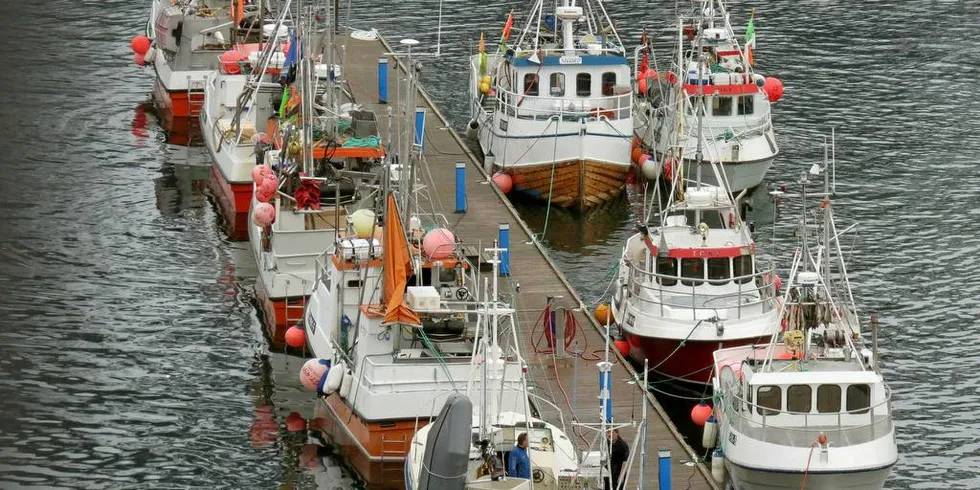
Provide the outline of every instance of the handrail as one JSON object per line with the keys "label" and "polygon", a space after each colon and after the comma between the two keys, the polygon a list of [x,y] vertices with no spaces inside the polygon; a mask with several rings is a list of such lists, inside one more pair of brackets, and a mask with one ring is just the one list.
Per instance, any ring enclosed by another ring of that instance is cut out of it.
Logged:
{"label": "handrail", "polygon": [[[497,86],[496,95],[497,110],[518,118],[547,120],[556,115],[562,118],[588,118],[618,120],[632,117],[633,101],[633,96],[632,92],[617,95],[593,97],[563,96],[562,97],[520,94]],[[584,104],[588,104],[590,108],[586,109]],[[559,107],[554,107],[557,101]]]}
{"label": "handrail", "polygon": [[[865,408],[827,413],[795,412],[770,408],[751,403],[737,395],[722,396],[723,409],[728,424],[741,433],[758,440],[796,447],[810,447],[813,443],[813,436],[830,433],[838,434],[833,443],[837,447],[859,444],[877,439],[892,430],[891,391],[885,386],[885,400]],[[773,425],[768,419],[781,415],[803,417],[802,426]],[[862,416],[868,414],[867,423],[848,423],[843,420],[843,416]],[[829,425],[824,421],[831,417],[836,417],[836,423]],[[757,414],[757,408],[776,413],[772,414]],[[821,423],[811,423],[811,418],[819,419]],[[735,409],[735,402],[746,409]]]}

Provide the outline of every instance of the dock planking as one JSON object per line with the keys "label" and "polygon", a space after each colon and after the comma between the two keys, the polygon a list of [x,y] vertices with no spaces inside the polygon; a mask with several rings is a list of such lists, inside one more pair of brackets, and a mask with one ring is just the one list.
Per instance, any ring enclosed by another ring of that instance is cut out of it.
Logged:
{"label": "dock planking", "polygon": [[[421,87],[416,106],[427,108],[424,158],[431,173],[422,173],[433,210],[446,216],[454,230],[467,245],[489,247],[498,235],[498,224],[510,224],[510,276],[500,279],[501,290],[509,294],[512,305],[517,308],[522,352],[529,364],[530,385],[535,394],[552,402],[556,407],[538,404],[541,417],[554,423],[564,420],[568,434],[584,451],[595,438],[595,433],[573,427],[572,421],[591,424],[599,423],[598,364],[604,342],[604,330],[582,306],[582,302],[561,272],[550,260],[545,249],[530,237],[531,232],[507,199],[489,180],[478,159],[473,154]],[[658,488],[658,449],[669,449],[671,453],[671,475],[674,488],[719,489],[703,464],[690,465],[696,458],[656,400],[637,383],[632,383],[636,372],[616,350],[611,348],[613,419],[618,423],[640,422],[643,403],[649,403],[647,441],[643,488]],[[388,106],[378,103],[377,61],[392,49],[383,41],[367,41],[340,36],[337,41],[344,46],[344,70],[357,102],[377,113],[379,133],[385,138],[389,121]],[[577,351],[585,350],[577,359],[537,353],[535,347],[546,347],[539,320],[550,298],[554,298],[551,307],[572,310],[579,327],[576,333]],[[457,162],[466,162],[467,213],[454,214],[455,166]],[[640,450],[636,427],[625,427],[620,432],[636,456],[631,466],[629,488],[635,488],[638,482]],[[388,73],[389,101],[394,107],[404,86],[401,64],[391,60]]]}

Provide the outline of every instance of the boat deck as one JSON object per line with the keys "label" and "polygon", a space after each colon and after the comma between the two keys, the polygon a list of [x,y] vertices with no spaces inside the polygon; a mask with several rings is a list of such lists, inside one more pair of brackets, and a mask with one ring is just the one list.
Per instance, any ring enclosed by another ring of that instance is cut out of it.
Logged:
{"label": "boat deck", "polygon": [[[534,393],[553,402],[561,411],[539,403],[540,416],[550,422],[559,423],[563,417],[569,435],[584,451],[589,447],[570,425],[572,420],[598,424],[599,417],[597,365],[591,354],[604,345],[599,326],[588,313],[577,310],[574,314],[580,326],[577,337],[580,347],[589,349],[578,361],[535,353],[534,344],[543,331],[538,321],[549,297],[555,297],[553,306],[578,310],[581,300],[541,246],[529,239],[529,229],[504,195],[489,183],[479,160],[472,153],[423,91],[416,105],[428,108],[425,131],[426,158],[432,177],[427,191],[435,212],[446,215],[456,232],[467,245],[489,247],[498,234],[498,224],[510,224],[510,276],[499,283],[505,299],[511,294],[521,328],[522,352],[531,364],[529,372]],[[634,371],[618,352],[612,352],[612,403],[614,420],[627,422],[640,419],[642,402],[649,403],[647,443],[643,487],[652,489],[658,486],[658,449],[670,449],[672,457],[672,480],[677,484],[690,482],[690,489],[718,489],[704,465],[689,466],[681,462],[695,459],[690,449],[652,396],[628,381],[634,378]],[[379,129],[388,127],[388,107],[378,103],[377,60],[392,49],[377,41],[363,41],[345,37],[337,40],[346,45],[345,71],[357,101],[377,114]],[[466,214],[454,214],[455,166],[456,162],[466,162],[466,184],[467,210]],[[395,105],[400,91],[397,78],[402,75],[397,63],[389,62],[389,102]],[[623,428],[621,433],[639,459],[639,446],[634,428]],[[633,463],[631,481],[625,487],[634,488],[639,465],[638,459]],[[581,432],[591,441],[596,434]],[[518,294],[512,294],[517,283],[521,286]]]}

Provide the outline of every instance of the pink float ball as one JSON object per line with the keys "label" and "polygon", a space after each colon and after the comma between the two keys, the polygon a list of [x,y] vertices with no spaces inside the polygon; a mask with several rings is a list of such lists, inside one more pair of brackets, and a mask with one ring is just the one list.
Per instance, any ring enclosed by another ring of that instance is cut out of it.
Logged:
{"label": "pink float ball", "polygon": [[[267,226],[274,222],[276,213],[275,208],[272,204],[265,202],[261,202],[256,205],[253,211],[253,221],[260,226]],[[287,341],[288,343],[288,336]]]}
{"label": "pink float ball", "polygon": [[321,381],[328,373],[330,366],[330,362],[325,359],[315,358],[307,361],[301,369],[299,377],[302,386],[307,389],[312,391],[316,391]]}
{"label": "pink float ball", "polygon": [[452,232],[443,228],[437,228],[427,232],[423,239],[423,250],[428,257],[433,260],[441,260],[451,256],[455,250],[456,244],[455,238]]}
{"label": "pink float ball", "polygon": [[253,182],[258,184],[265,180],[265,178],[273,173],[271,168],[267,165],[257,165],[253,168],[251,173]]}
{"label": "pink float ball", "polygon": [[492,179],[494,183],[503,193],[507,194],[512,190],[513,184],[513,180],[509,174],[498,172],[493,175]]}
{"label": "pink float ball", "polygon": [[138,66],[144,67],[148,63],[146,63],[144,55],[139,53],[135,53],[134,56],[134,63]]}

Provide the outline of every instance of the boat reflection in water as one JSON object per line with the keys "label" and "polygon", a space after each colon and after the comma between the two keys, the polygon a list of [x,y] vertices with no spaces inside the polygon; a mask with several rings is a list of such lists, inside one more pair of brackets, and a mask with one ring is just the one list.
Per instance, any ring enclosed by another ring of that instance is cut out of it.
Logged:
{"label": "boat reflection in water", "polygon": [[512,192],[508,196],[511,202],[534,233],[544,233],[543,240],[547,242],[549,249],[559,252],[574,253],[587,256],[598,246],[604,245],[626,236],[621,229],[621,223],[625,222],[630,213],[629,201],[626,192],[585,214],[553,206],[549,208],[540,206],[539,202]]}

